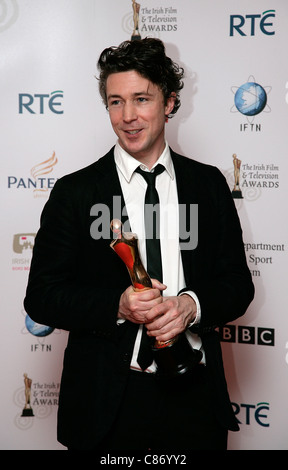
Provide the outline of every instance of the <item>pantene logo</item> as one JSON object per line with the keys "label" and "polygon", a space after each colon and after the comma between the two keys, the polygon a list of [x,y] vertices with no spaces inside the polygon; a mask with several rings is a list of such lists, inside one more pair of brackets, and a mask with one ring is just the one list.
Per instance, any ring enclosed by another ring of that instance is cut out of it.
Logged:
{"label": "pantene logo", "polygon": [[58,161],[55,152],[53,152],[52,156],[48,159],[32,167],[30,171],[31,177],[8,176],[8,189],[28,189],[33,190],[34,197],[48,196],[48,191],[50,191],[53,187],[57,180],[57,178],[50,177],[46,176],[51,173]]}

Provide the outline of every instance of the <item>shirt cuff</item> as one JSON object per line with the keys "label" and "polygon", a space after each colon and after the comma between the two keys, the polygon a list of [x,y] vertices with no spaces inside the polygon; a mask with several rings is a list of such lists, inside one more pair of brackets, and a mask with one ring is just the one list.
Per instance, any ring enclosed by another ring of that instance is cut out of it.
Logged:
{"label": "shirt cuff", "polygon": [[181,292],[179,295],[187,294],[191,296],[195,302],[196,304],[196,316],[194,320],[190,323],[188,324],[187,328],[191,327],[193,325],[199,324],[201,319],[201,309],[199,301],[197,296],[193,291],[187,290],[188,291]]}

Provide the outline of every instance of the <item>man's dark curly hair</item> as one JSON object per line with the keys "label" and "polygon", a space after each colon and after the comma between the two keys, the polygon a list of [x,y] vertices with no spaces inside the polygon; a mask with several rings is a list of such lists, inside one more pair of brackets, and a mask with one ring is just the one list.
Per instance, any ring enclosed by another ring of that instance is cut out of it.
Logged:
{"label": "man's dark curly hair", "polygon": [[141,40],[125,41],[121,43],[117,48],[113,46],[105,49],[101,54],[97,64],[100,71],[99,82],[99,88],[100,94],[106,107],[108,106],[106,92],[106,84],[108,76],[113,73],[123,72],[133,70],[159,87],[163,94],[164,98],[164,104],[167,105],[167,100],[174,91],[176,97],[174,107],[169,117],[175,114],[181,105],[180,98],[180,90],[184,87],[182,79],[184,74],[184,70],[166,56],[164,43],[160,40],[155,38],[146,38]]}

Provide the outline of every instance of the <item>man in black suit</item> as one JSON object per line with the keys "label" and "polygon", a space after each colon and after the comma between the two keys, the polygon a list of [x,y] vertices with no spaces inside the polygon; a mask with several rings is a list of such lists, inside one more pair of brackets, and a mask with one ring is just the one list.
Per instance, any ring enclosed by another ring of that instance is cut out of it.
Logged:
{"label": "man in black suit", "polygon": [[[108,110],[112,126],[118,138],[117,144],[103,157],[88,167],[58,180],[42,213],[41,226],[36,238],[26,296],[24,303],[26,311],[37,322],[70,331],[65,353],[58,413],[58,440],[70,449],[88,450],[139,449],[166,450],[227,449],[227,430],[237,430],[238,426],[231,407],[223,369],[220,343],[216,328],[243,315],[255,294],[243,248],[242,233],[236,209],[225,179],[218,169],[176,154],[167,144],[164,131],[166,122],[179,109],[183,70],[166,56],[164,45],[159,39],[147,39],[123,42],[118,48],[111,47],[102,52],[98,64],[100,71],[99,86],[101,95]],[[126,266],[110,247],[112,235],[109,228],[110,221],[116,217],[138,234],[140,253],[146,266],[144,218],[144,205],[147,183],[137,168],[152,173],[159,162],[164,168],[155,181],[160,203],[160,231],[163,279],[152,278],[152,289],[134,291]],[[199,362],[188,372],[160,380],[157,374],[157,351],[151,364],[140,367],[138,356],[140,345],[145,335],[164,344],[172,338],[186,338],[190,349],[201,351]]]}

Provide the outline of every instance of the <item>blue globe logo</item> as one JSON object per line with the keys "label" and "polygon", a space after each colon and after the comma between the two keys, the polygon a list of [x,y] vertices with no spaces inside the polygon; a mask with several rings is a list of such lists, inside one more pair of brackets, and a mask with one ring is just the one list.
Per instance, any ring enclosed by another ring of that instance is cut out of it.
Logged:
{"label": "blue globe logo", "polygon": [[234,98],[235,105],[238,111],[246,116],[254,116],[262,112],[266,105],[267,101],[267,95],[263,87],[257,83],[253,82],[247,82],[239,87],[236,92]]}
{"label": "blue globe logo", "polygon": [[39,337],[43,337],[47,336],[53,332],[54,328],[34,322],[29,316],[30,315],[26,315],[25,321],[25,325],[28,331],[33,335]]}

